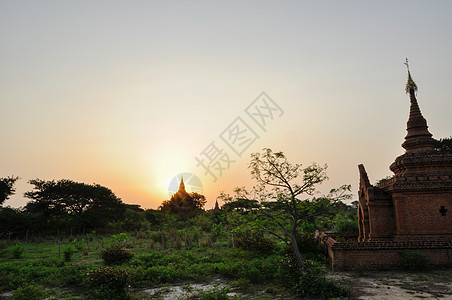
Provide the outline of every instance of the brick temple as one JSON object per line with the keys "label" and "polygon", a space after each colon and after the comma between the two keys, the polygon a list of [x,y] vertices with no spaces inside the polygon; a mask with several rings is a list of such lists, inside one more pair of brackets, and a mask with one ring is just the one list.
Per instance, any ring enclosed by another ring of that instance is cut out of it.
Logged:
{"label": "brick temple", "polygon": [[359,234],[357,241],[338,243],[335,239],[334,235],[322,234],[321,238],[328,247],[333,269],[346,269],[358,264],[364,264],[370,266],[397,266],[401,251],[422,251],[432,265],[452,265],[452,154],[440,152],[435,147],[437,142],[429,131],[426,120],[422,115],[416,96],[417,88],[408,69],[408,79],[406,90],[411,102],[406,136],[402,146],[405,150],[404,154],[396,158],[390,166],[390,170],[394,173],[393,177],[376,185],[371,184],[363,164],[358,166],[360,176],[358,217],[359,225]]}

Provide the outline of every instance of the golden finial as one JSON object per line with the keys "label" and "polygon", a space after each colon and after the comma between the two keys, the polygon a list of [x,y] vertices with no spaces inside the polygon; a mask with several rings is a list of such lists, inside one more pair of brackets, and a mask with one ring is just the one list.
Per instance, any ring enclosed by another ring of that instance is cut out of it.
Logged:
{"label": "golden finial", "polygon": [[417,92],[418,89],[416,84],[411,77],[410,71],[409,69],[408,58],[406,58],[406,62],[404,63],[407,67],[408,75],[408,79],[405,90],[406,90],[406,93],[409,93],[411,89],[412,90],[415,92]]}

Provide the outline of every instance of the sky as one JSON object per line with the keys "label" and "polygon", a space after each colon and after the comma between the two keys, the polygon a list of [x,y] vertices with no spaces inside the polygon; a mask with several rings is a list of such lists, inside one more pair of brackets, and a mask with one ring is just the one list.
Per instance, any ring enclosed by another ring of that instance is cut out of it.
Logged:
{"label": "sky", "polygon": [[126,203],[140,205],[144,208],[156,208],[168,198],[172,180],[180,174],[202,191],[208,199],[206,208],[212,208],[220,192],[232,193],[235,187],[251,187],[255,184],[248,168],[250,154],[266,148],[284,152],[290,161],[308,166],[313,162],[328,165],[328,180],[317,188],[321,194],[343,184],[351,184],[355,200],[359,181],[358,164],[364,164],[372,183],[391,174],[388,166],[405,150],[400,146],[404,140],[409,110],[409,99],[404,90],[407,77],[405,58],[409,58],[411,74],[419,89],[417,99],[434,139],[452,136],[450,81],[452,74],[452,1],[145,1],[0,1],[0,177],[19,176],[15,195],[3,204],[21,208],[29,201],[22,194],[34,187],[27,182],[32,179],[52,180],[69,179],[79,182],[100,184],[109,188]]}

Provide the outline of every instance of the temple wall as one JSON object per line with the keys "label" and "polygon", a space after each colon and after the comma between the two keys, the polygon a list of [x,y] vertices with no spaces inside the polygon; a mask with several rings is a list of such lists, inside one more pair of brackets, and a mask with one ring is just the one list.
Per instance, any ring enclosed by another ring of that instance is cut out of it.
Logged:
{"label": "temple wall", "polygon": [[[452,236],[451,227],[452,229],[452,193],[426,193],[422,194],[413,192],[409,193],[394,193],[393,195],[395,210],[397,218],[396,233],[398,239],[403,239],[404,236],[412,238],[416,236],[435,236],[442,235],[446,237]],[[448,210],[443,216],[440,211],[441,206]]]}
{"label": "temple wall", "polygon": [[393,237],[395,233],[395,219],[394,217],[392,201],[388,200],[381,203],[377,203],[369,205],[370,207],[369,211],[370,225],[370,233],[369,240],[389,239]]}
{"label": "temple wall", "polygon": [[400,256],[403,251],[420,251],[425,255],[431,265],[436,266],[452,266],[452,241],[432,241],[400,242],[384,241],[362,242],[354,242],[338,243],[333,238],[323,234],[319,237],[327,246],[331,262],[332,269],[336,271],[352,269],[358,266],[364,266],[369,269],[388,268],[395,268],[399,266]]}

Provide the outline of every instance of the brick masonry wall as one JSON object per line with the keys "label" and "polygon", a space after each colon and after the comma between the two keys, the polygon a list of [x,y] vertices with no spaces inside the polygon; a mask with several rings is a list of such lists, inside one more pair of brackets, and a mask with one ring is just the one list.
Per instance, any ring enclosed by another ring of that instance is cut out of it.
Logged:
{"label": "brick masonry wall", "polygon": [[355,242],[337,243],[333,237],[326,234],[320,234],[319,239],[327,246],[332,265],[332,270],[343,270],[350,269],[357,265],[365,265],[371,268],[377,268],[382,266],[391,267],[397,267],[399,263],[400,253],[407,250],[414,251],[419,251],[423,253],[432,265],[443,266],[452,266],[452,240],[435,240],[399,242],[385,241],[359,242]]}
{"label": "brick masonry wall", "polygon": [[[396,268],[398,266],[401,252],[408,250],[414,250],[412,249],[340,249],[329,251],[332,262],[332,268],[334,271],[351,269],[357,265],[365,265],[370,268],[378,268],[383,266]],[[452,266],[452,249],[415,249],[423,253],[424,253],[430,264],[438,266]]]}
{"label": "brick masonry wall", "polygon": [[[452,236],[452,193],[433,193],[429,194],[413,193],[403,193],[393,193],[396,218],[396,235],[399,237],[406,235],[410,236],[417,235],[441,235]],[[441,206],[448,210],[444,215],[440,213]]]}
{"label": "brick masonry wall", "polygon": [[391,201],[379,201],[383,203],[373,204],[373,203],[369,205],[370,232],[369,236],[370,240],[374,240],[391,238],[394,236],[395,230],[394,213],[394,208]]}

